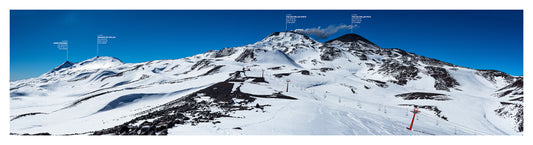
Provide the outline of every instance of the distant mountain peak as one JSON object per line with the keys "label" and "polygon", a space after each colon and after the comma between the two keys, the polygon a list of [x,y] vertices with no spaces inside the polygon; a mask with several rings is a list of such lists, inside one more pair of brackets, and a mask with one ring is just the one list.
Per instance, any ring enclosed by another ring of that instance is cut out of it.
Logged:
{"label": "distant mountain peak", "polygon": [[275,50],[278,49],[285,53],[289,53],[298,48],[310,48],[321,45],[321,43],[313,39],[306,35],[299,33],[291,31],[286,31],[284,32],[275,32],[271,34],[263,39],[262,40],[250,45],[248,45],[248,47],[255,48],[259,48],[271,50]]}
{"label": "distant mountain peak", "polygon": [[351,33],[347,34],[346,34],[337,38],[327,41],[326,43],[329,43],[335,41],[335,40],[343,42],[354,42],[361,41],[375,45],[375,44],[363,37],[357,34]]}
{"label": "distant mountain peak", "polygon": [[263,42],[275,39],[289,38],[294,40],[295,39],[303,39],[312,41],[316,41],[314,40],[308,36],[304,34],[292,31],[285,31],[283,32],[275,32],[266,37],[262,40]]}
{"label": "distant mountain peak", "polygon": [[353,49],[380,49],[380,47],[375,44],[367,39],[359,35],[351,33],[350,33],[328,41],[323,44],[328,45],[338,45],[342,47]]}
{"label": "distant mountain peak", "polygon": [[73,63],[69,61],[65,61],[65,62],[55,68],[48,72],[51,73],[55,72],[64,68],[67,68],[72,66],[76,63]]}
{"label": "distant mountain peak", "polygon": [[105,56],[98,56],[94,57],[90,59],[85,60],[85,61],[80,62],[80,65],[89,64],[87,63],[102,62],[111,62],[123,64],[123,62],[119,59],[115,57]]}
{"label": "distant mountain peak", "polygon": [[275,36],[279,36],[277,35],[288,33],[289,34],[293,33],[291,34],[297,34],[304,35],[304,34],[293,31],[284,31],[280,32],[275,32],[271,34],[268,36],[266,37]]}
{"label": "distant mountain peak", "polygon": [[105,68],[114,66],[124,64],[121,60],[115,57],[103,56],[97,56],[92,58],[85,60],[81,62],[75,63],[68,61],[65,62],[48,72],[47,74],[50,74],[56,72],[65,68],[70,68],[75,70],[84,69],[94,69]]}
{"label": "distant mountain peak", "polygon": [[78,63],[75,63],[71,68],[72,71],[81,70],[88,70],[106,68],[124,64],[120,59],[114,57],[104,56],[97,56],[95,57],[94,57]]}

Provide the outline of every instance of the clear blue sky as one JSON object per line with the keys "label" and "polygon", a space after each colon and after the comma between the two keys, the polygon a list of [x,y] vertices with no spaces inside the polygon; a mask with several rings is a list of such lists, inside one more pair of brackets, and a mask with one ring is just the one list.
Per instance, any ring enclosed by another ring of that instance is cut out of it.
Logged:
{"label": "clear blue sky", "polygon": [[[373,17],[365,20],[353,31],[384,48],[398,48],[414,53],[462,66],[478,69],[495,69],[514,75],[523,75],[523,14],[521,10],[476,11],[438,10],[440,11],[424,10],[409,11],[405,10],[313,10],[309,11],[277,10],[238,10],[234,11],[224,10],[215,11],[199,10],[170,10],[142,11],[130,10],[126,11],[78,10],[10,10],[10,81],[39,76],[66,61],[66,51],[57,49],[53,42],[64,40],[69,41],[69,61],[78,62],[94,57],[96,53],[96,38],[98,34],[116,36],[116,39],[110,39],[108,44],[100,46],[100,56],[111,56],[116,57],[127,63],[135,63],[163,59],[177,59],[227,47],[240,46],[256,42],[274,32],[285,31],[285,14],[308,16],[304,19],[297,19],[296,23],[288,26],[289,30],[321,27],[336,26],[350,23],[351,14],[365,15]],[[318,40],[324,42],[350,32],[350,30],[340,30],[328,38]]]}

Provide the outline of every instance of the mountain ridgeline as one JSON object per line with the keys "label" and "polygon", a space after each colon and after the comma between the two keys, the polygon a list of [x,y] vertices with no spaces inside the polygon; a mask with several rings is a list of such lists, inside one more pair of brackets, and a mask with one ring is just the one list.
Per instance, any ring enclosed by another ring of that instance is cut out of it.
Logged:
{"label": "mountain ridgeline", "polygon": [[[78,63],[66,62],[38,77],[10,83],[11,109],[11,133],[16,135],[29,134],[158,135],[185,134],[189,131],[212,134],[347,134],[406,135],[414,133],[404,128],[409,122],[409,110],[419,106],[422,112],[415,134],[426,135],[474,134],[521,134],[523,130],[523,77],[509,75],[497,70],[478,70],[459,66],[394,48],[382,48],[358,34],[347,34],[323,43],[299,33],[289,31],[274,33],[253,44],[211,51],[184,58],[172,60],[156,60],[139,63],[124,63],[115,57],[97,57]],[[375,127],[374,122],[383,125]],[[385,130],[376,132],[371,130]]]}

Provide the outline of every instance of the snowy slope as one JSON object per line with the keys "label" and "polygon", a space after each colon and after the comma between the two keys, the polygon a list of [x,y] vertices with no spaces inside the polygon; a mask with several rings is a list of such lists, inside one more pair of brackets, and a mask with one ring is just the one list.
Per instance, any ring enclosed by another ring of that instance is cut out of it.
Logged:
{"label": "snowy slope", "polygon": [[[139,63],[125,63],[114,57],[97,57],[78,63],[67,62],[38,77],[10,83],[10,125],[12,134],[34,134],[38,133],[63,134],[176,134],[231,134],[260,135],[271,134],[322,135],[327,134],[360,135],[519,135],[523,129],[522,108],[523,96],[521,76],[512,76],[495,70],[478,70],[462,67],[421,56],[398,49],[385,49],[356,34],[350,34],[322,43],[296,32],[276,32],[256,43],[239,47],[226,48],[175,60],[157,60]],[[414,106],[421,108],[413,125],[414,131],[407,130],[411,122]]]}

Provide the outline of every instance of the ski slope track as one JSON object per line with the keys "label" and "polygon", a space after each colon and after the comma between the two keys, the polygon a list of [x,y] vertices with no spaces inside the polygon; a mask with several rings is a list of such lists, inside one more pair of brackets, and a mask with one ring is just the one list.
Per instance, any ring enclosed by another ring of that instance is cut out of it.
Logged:
{"label": "ski slope track", "polygon": [[[348,34],[324,43],[316,41],[307,36],[294,32],[288,31],[274,33],[255,43],[243,46],[210,51],[185,58],[170,60],[156,60],[139,63],[124,63],[117,58],[99,56],[80,62],[66,62],[39,77],[10,82],[10,131],[12,135],[203,135],[523,135],[523,77],[510,75],[496,70],[479,70],[463,67],[418,55],[395,48],[383,48],[356,34]],[[419,107],[420,112],[416,114],[412,131],[407,129],[412,121],[414,107]]]}

